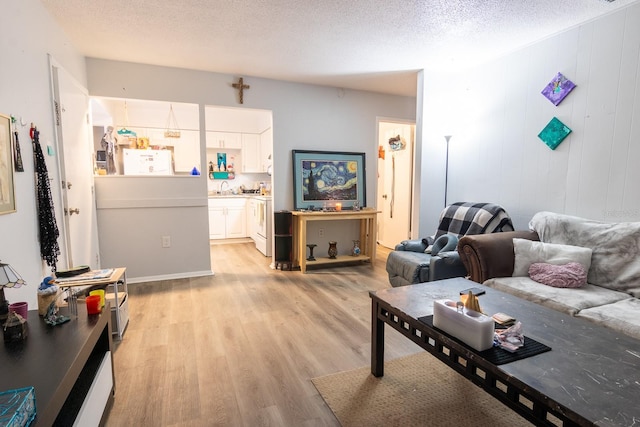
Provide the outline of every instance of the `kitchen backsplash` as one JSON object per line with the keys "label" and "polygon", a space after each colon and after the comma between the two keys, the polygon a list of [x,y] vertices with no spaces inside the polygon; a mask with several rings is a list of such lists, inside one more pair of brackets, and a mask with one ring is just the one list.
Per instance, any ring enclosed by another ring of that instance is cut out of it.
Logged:
{"label": "kitchen backsplash", "polygon": [[229,185],[228,189],[238,192],[242,185],[247,189],[258,189],[261,181],[270,185],[272,177],[265,173],[241,173],[235,172],[235,179],[208,179],[207,187],[209,192],[214,191],[218,191],[222,182],[227,181]]}

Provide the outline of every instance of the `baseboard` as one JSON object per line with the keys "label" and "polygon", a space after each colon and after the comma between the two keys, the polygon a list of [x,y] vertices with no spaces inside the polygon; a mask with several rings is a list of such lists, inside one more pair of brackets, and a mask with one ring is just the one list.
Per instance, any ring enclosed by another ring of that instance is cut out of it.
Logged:
{"label": "baseboard", "polygon": [[127,277],[128,284],[169,280],[189,278],[208,276],[212,276],[216,274],[209,270],[210,271],[188,272],[171,274],[163,275],[152,276],[134,277]]}

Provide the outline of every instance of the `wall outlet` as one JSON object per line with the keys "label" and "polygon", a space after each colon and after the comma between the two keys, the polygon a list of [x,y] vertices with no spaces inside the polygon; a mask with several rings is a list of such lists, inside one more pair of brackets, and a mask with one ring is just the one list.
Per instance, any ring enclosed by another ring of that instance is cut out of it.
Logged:
{"label": "wall outlet", "polygon": [[318,233],[318,237],[320,238],[324,238],[325,234],[325,232],[324,228],[319,228]]}
{"label": "wall outlet", "polygon": [[162,236],[162,248],[169,248],[171,245],[171,237],[169,236]]}

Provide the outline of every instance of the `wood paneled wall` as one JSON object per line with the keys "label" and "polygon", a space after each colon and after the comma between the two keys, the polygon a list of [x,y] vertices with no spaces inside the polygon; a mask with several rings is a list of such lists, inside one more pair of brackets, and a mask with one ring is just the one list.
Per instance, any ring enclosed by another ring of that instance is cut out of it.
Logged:
{"label": "wood paneled wall", "polygon": [[[543,209],[610,222],[640,221],[640,138],[640,4],[636,3],[619,11],[562,33],[474,69],[455,72],[423,72],[422,184],[420,197],[422,201],[420,235],[430,234],[436,229],[438,214],[443,207],[445,145],[443,135],[450,134],[448,201],[484,201],[502,204],[512,216],[518,228],[526,228],[531,215]],[[554,107],[540,92],[559,71],[578,85],[562,103]],[[554,116],[573,131],[553,152],[536,136]]]}

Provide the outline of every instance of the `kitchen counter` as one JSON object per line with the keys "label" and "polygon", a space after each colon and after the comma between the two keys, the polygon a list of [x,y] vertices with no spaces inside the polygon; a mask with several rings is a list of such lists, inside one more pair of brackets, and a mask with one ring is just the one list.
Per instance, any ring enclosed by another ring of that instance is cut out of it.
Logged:
{"label": "kitchen counter", "polygon": [[232,193],[226,194],[222,194],[213,192],[209,192],[208,195],[209,198],[217,198],[215,199],[224,198],[259,198],[264,199],[271,200],[271,195],[263,196],[259,194],[255,193],[251,193],[233,194]]}

